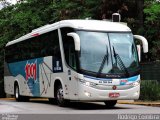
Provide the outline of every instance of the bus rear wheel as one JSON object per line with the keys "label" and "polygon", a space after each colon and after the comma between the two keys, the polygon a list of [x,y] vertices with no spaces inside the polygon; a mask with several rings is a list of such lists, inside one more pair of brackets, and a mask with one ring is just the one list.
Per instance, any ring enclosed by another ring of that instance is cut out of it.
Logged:
{"label": "bus rear wheel", "polygon": [[19,87],[18,84],[15,85],[14,94],[16,101],[22,102],[21,101],[25,102],[29,101],[29,97],[25,96],[21,96],[19,90],[20,92]]}
{"label": "bus rear wheel", "polygon": [[21,101],[22,99],[20,95],[19,88],[19,86],[17,84],[15,85],[14,94],[16,101]]}
{"label": "bus rear wheel", "polygon": [[69,101],[64,99],[64,97],[63,93],[64,95],[63,90],[61,83],[60,86],[59,84],[56,90],[56,100],[58,105],[62,107],[66,106],[69,102]]}
{"label": "bus rear wheel", "polygon": [[57,104],[57,102],[55,98],[48,98],[49,102],[49,103],[53,104]]}
{"label": "bus rear wheel", "polygon": [[118,100],[109,100],[104,102],[107,108],[112,108],[116,105],[117,101]]}

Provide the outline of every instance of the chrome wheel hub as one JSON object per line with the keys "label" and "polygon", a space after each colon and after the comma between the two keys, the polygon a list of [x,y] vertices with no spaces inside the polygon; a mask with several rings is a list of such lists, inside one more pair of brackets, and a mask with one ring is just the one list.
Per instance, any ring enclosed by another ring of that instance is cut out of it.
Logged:
{"label": "chrome wheel hub", "polygon": [[57,98],[60,103],[62,102],[64,98],[63,97],[63,89],[61,87],[59,90],[58,88],[57,94]]}

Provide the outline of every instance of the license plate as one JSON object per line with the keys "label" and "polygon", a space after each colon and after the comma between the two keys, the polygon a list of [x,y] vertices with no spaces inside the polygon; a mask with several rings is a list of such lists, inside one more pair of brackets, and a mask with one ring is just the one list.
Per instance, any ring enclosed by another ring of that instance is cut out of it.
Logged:
{"label": "license plate", "polygon": [[109,93],[109,97],[112,98],[116,98],[120,96],[120,94],[118,93]]}

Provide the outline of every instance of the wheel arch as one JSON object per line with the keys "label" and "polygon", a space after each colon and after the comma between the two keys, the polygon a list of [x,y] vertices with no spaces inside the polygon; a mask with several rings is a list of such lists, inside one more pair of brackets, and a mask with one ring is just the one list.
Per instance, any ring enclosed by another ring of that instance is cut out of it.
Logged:
{"label": "wheel arch", "polygon": [[[20,87],[19,83],[17,79],[15,79],[14,84],[14,92],[15,90],[16,85],[18,85],[19,89],[19,93],[20,91]],[[21,94],[21,93],[20,92],[20,94]]]}
{"label": "wheel arch", "polygon": [[63,86],[62,79],[61,81],[58,77],[56,80],[55,78],[54,87],[54,98],[56,94],[56,90],[60,84],[61,86],[62,84],[62,88]]}

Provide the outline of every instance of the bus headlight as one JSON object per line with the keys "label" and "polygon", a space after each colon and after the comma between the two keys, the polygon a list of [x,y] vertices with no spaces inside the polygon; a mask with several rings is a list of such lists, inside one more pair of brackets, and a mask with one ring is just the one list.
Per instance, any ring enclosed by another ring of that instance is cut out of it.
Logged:
{"label": "bus headlight", "polygon": [[82,79],[79,79],[79,82],[84,85],[88,86],[93,87],[97,85],[97,83],[90,82]]}
{"label": "bus headlight", "polygon": [[85,90],[84,94],[89,97],[91,97],[91,93],[90,93],[86,91]]}

